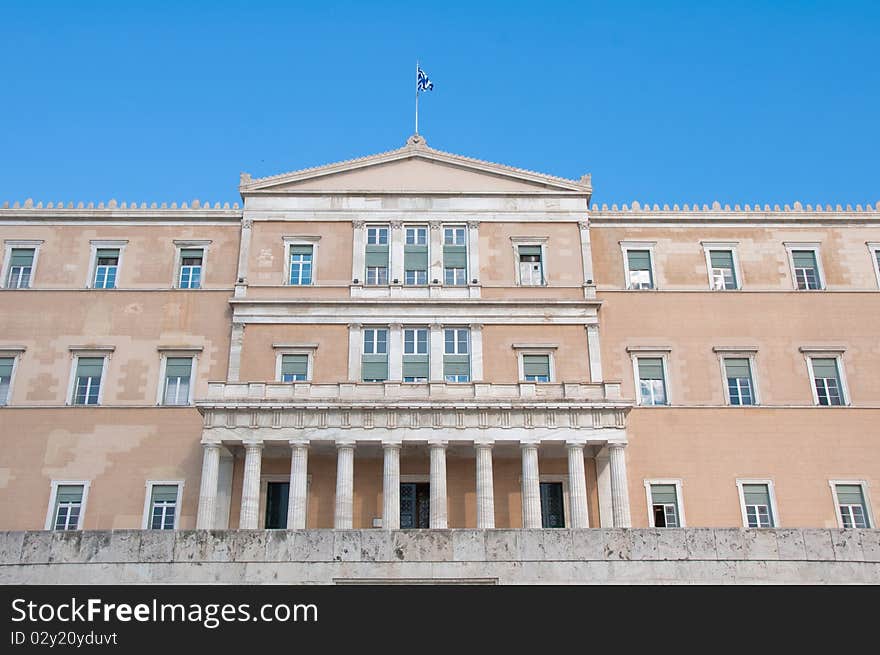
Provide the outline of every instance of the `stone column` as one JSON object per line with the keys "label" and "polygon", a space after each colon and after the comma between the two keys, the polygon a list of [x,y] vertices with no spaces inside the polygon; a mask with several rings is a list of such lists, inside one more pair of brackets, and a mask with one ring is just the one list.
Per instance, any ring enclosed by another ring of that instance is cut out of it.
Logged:
{"label": "stone column", "polygon": [[480,281],[479,231],[478,233],[479,221],[467,221],[468,250],[467,254],[468,270],[467,284],[471,285],[474,279]]}
{"label": "stone column", "polygon": [[355,220],[353,223],[353,246],[352,269],[352,280],[357,279],[359,284],[364,284],[366,272],[365,263],[365,247],[366,235],[365,222],[360,220]]}
{"label": "stone column", "polygon": [[353,477],[354,443],[337,443],[337,472],[335,506],[334,529],[351,529],[353,524]]}
{"label": "stone column", "polygon": [[383,503],[382,528],[389,530],[396,530],[400,528],[400,443],[383,443],[384,462],[383,469]]}
{"label": "stone column", "polygon": [[585,298],[595,298],[595,280],[594,278],[589,225],[588,221],[579,221],[579,229],[581,245],[583,270],[583,282]]}
{"label": "stone column", "polygon": [[479,443],[475,445],[476,455],[476,488],[477,510],[477,529],[495,529],[494,485],[493,474],[492,444]]}
{"label": "stone column", "polygon": [[231,330],[230,348],[229,352],[227,382],[239,382],[241,357],[245,325],[241,323],[233,323]]}
{"label": "stone column", "polygon": [[441,441],[429,443],[430,451],[430,529],[447,529],[447,500],[446,477],[446,442]]}
{"label": "stone column", "polygon": [[537,444],[521,444],[522,458],[522,500],[523,528],[528,529],[542,528],[538,458]]}
{"label": "stone column", "polygon": [[199,502],[196,525],[197,529],[213,529],[217,502],[218,480],[220,453],[220,444],[206,443],[203,446],[203,463],[200,488]]}
{"label": "stone column", "polygon": [[438,221],[430,221],[429,226],[429,263],[428,280],[429,284],[434,284],[435,278],[441,285],[443,282],[443,245],[442,224]]}
{"label": "stone column", "polygon": [[590,381],[594,383],[603,382],[602,363],[598,324],[585,326],[587,334],[590,375]]}
{"label": "stone column", "polygon": [[471,382],[481,382],[483,379],[483,355],[482,324],[470,324],[470,338]]}
{"label": "stone column", "polygon": [[398,323],[389,324],[388,361],[388,381],[402,381],[402,362],[403,346],[402,325]]}
{"label": "stone column", "polygon": [[288,529],[306,529],[307,499],[307,479],[308,442],[300,441],[291,441],[291,464],[287,526]]}
{"label": "stone column", "polygon": [[392,221],[390,224],[390,262],[388,282],[393,285],[396,278],[398,284],[403,284],[404,280],[404,249],[405,245],[404,232],[401,221]]}
{"label": "stone column", "polygon": [[245,457],[240,516],[240,529],[256,529],[258,525],[261,462],[263,443],[245,443]]}
{"label": "stone column", "polygon": [[429,333],[430,347],[429,365],[430,369],[429,381],[434,382],[441,382],[445,379],[443,371],[444,341],[443,327],[439,324],[431,324]]}
{"label": "stone column", "polygon": [[631,523],[625,455],[625,444],[615,443],[608,444],[611,474],[612,504],[614,527],[631,527]]}
{"label": "stone column", "polygon": [[589,528],[587,501],[586,483],[584,463],[584,444],[567,443],[569,478],[570,510],[571,528]]}
{"label": "stone column", "polygon": [[358,323],[348,323],[349,331],[348,372],[349,382],[361,382],[361,360],[362,342],[363,338],[362,333],[362,324]]}

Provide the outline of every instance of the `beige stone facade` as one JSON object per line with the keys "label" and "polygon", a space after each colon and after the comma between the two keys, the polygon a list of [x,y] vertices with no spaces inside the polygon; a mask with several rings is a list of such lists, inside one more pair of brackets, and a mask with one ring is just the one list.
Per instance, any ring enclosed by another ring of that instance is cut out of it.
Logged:
{"label": "beige stone facade", "polygon": [[403,148],[367,158],[260,179],[241,176],[242,207],[201,204],[162,207],[112,202],[100,207],[30,202],[0,207],[2,286],[0,290],[0,530],[282,527],[379,529],[399,527],[466,528],[614,527],[811,528],[876,527],[880,502],[880,207],[665,207],[592,205],[590,177],[568,180],[444,153],[413,137]]}

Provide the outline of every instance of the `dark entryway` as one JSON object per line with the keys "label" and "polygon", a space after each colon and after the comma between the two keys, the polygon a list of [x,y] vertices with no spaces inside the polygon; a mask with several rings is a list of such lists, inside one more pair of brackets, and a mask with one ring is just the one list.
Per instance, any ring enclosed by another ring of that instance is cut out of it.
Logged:
{"label": "dark entryway", "polygon": [[561,482],[541,482],[540,487],[541,511],[543,528],[565,528],[563,486]]}
{"label": "dark entryway", "polygon": [[288,504],[289,492],[289,482],[267,482],[266,506],[265,529],[286,529],[287,525]]}
{"label": "dark entryway", "polygon": [[400,529],[429,528],[430,524],[430,483],[401,483],[400,488]]}

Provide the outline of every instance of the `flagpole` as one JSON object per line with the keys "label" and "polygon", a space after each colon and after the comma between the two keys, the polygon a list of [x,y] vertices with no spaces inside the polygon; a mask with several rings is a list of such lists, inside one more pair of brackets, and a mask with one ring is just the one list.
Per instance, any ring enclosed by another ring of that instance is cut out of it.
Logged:
{"label": "flagpole", "polygon": [[419,63],[417,59],[416,82],[415,111],[415,135],[418,135],[418,102],[419,98],[418,79],[418,75]]}

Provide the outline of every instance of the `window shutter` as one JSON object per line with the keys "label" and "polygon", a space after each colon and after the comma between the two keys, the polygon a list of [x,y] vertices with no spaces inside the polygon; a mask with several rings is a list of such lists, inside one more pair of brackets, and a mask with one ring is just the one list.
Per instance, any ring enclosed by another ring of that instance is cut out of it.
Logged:
{"label": "window shutter", "polygon": [[187,378],[191,376],[192,358],[169,357],[166,361],[166,377],[180,377]]}
{"label": "window shutter", "polygon": [[744,500],[746,505],[764,505],[770,508],[770,503],[769,490],[767,484],[743,484],[743,492]]}
{"label": "window shutter", "polygon": [[405,246],[404,261],[404,270],[427,270],[428,266],[428,251],[427,246],[417,245],[410,245]]}
{"label": "window shutter", "polygon": [[816,268],[816,261],[815,252],[811,250],[806,251],[792,251],[792,259],[796,268]]}
{"label": "window shutter", "polygon": [[469,359],[469,355],[444,355],[444,376],[451,375],[470,375]]}
{"label": "window shutter", "polygon": [[653,484],[651,488],[652,503],[657,504],[677,504],[676,491],[675,485],[669,484]]}
{"label": "window shutter", "polygon": [[723,268],[733,270],[733,256],[732,251],[722,250],[710,250],[710,261],[713,268]]}
{"label": "window shutter", "polygon": [[311,255],[313,251],[313,245],[295,244],[290,245],[290,255]]}
{"label": "window shutter", "polygon": [[389,250],[387,245],[366,245],[366,266],[371,267],[377,266],[382,267],[388,267]]}
{"label": "window shutter", "polygon": [[545,376],[549,378],[550,373],[549,360],[549,355],[523,355],[523,369],[524,375],[539,376]]}
{"label": "window shutter", "polygon": [[0,358],[0,378],[8,380],[11,376],[13,366],[14,358],[9,357]]}
{"label": "window shutter", "polygon": [[815,378],[832,378],[837,379],[838,373],[836,360],[832,358],[814,358],[812,361],[813,370]]}
{"label": "window shutter", "polygon": [[81,502],[83,494],[83,485],[59,485],[56,494],[57,502]]}
{"label": "window shutter", "polygon": [[838,504],[852,504],[863,505],[864,503],[862,489],[860,485],[837,485],[836,490],[837,490]]}
{"label": "window shutter", "polygon": [[531,245],[526,245],[524,246],[519,246],[519,255],[522,256],[536,255],[539,256],[541,255],[541,246]]}
{"label": "window shutter", "polygon": [[628,250],[627,253],[629,271],[644,270],[650,271],[651,267],[650,260],[650,251],[646,250]]}
{"label": "window shutter", "polygon": [[726,376],[729,378],[750,378],[750,373],[749,360],[746,358],[727,358],[724,360],[726,371]]}
{"label": "window shutter", "polygon": [[307,375],[308,367],[308,355],[304,354],[291,354],[282,356],[282,375],[288,374],[293,375]]}
{"label": "window shutter", "polygon": [[203,256],[203,249],[181,249],[181,259],[187,258],[188,259],[194,258],[201,259]]}
{"label": "window shutter", "polygon": [[367,380],[388,380],[388,364],[386,355],[363,355],[362,362],[362,379]]}
{"label": "window shutter", "polygon": [[178,494],[178,489],[177,485],[154,485],[152,488],[152,501],[155,502],[161,501],[168,502],[176,502]]}
{"label": "window shutter", "polygon": [[403,359],[403,377],[414,377],[429,378],[429,364],[427,355],[406,355]]}
{"label": "window shutter", "polygon": [[663,380],[663,366],[661,358],[638,358],[639,379],[644,380]]}
{"label": "window shutter", "polygon": [[119,249],[97,249],[96,254],[97,258],[118,258],[119,254]]}
{"label": "window shutter", "polygon": [[34,258],[34,249],[18,249],[16,248],[11,250],[10,262],[10,266],[31,266]]}
{"label": "window shutter", "polygon": [[76,373],[77,377],[93,377],[100,376],[102,373],[104,360],[100,357],[79,357],[77,363],[77,369]]}
{"label": "window shutter", "polygon": [[443,245],[443,259],[444,267],[449,268],[462,268],[466,267],[467,261],[466,246]]}

